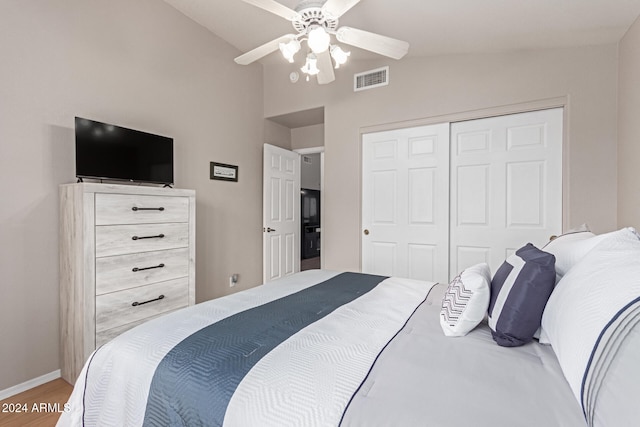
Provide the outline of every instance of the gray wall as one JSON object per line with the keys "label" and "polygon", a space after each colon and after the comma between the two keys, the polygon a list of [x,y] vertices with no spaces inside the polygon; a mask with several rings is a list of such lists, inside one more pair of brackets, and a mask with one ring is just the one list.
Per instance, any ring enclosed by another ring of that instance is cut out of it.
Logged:
{"label": "gray wall", "polygon": [[292,149],[301,149],[323,147],[324,145],[324,123],[313,125],[300,127],[291,129],[291,143]]}
{"label": "gray wall", "polygon": [[[273,116],[325,106],[325,169],[323,217],[323,256],[326,268],[340,270],[360,270],[360,134],[364,130],[391,123],[396,127],[413,124],[419,121],[435,121],[471,115],[476,111],[499,107],[508,112],[511,104],[535,105],[538,100],[560,97],[566,100],[567,125],[564,169],[565,227],[587,222],[596,233],[616,229],[617,73],[617,44],[602,46],[489,54],[408,58],[398,62],[383,59],[363,62],[353,61],[336,71],[337,80],[330,85],[320,86],[302,81],[295,84],[289,83],[290,66],[270,65],[264,70],[265,116]],[[386,87],[353,93],[353,73],[369,70],[390,64],[390,84]]]}
{"label": "gray wall", "polygon": [[640,158],[640,83],[640,19],[639,17],[620,42],[619,53],[620,58],[619,73],[618,118],[618,135],[619,139],[618,148],[618,226],[633,226],[640,229],[640,169],[638,165]]}
{"label": "gray wall", "polygon": [[[301,156],[301,188],[317,190],[321,190],[321,153],[314,153],[312,154],[305,154]],[[308,158],[309,163],[305,162],[303,158]]]}
{"label": "gray wall", "polygon": [[264,142],[279,147],[290,150],[292,149],[292,140],[291,129],[287,127],[265,118],[264,123]]}
{"label": "gray wall", "polygon": [[[76,115],[174,137],[176,186],[197,190],[197,301],[201,301],[229,293],[228,275],[240,273],[238,291],[261,282],[262,250],[261,246],[263,107],[261,66],[240,67],[232,61],[239,52],[163,2],[154,0],[46,1],[38,0],[0,1],[0,289],[0,391],[59,369],[58,322],[58,184],[75,181],[73,120]],[[239,165],[239,183],[209,181],[209,161]]]}

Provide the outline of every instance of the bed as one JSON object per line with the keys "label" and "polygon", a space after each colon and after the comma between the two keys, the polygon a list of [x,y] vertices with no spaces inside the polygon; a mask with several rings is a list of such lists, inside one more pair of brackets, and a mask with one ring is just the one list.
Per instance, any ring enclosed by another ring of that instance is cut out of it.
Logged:
{"label": "bed", "polygon": [[[58,426],[219,426],[431,426],[438,427],[479,426],[551,426],[566,427],[638,425],[640,390],[640,257],[640,241],[634,231],[625,228],[607,238],[591,235],[584,239],[558,239],[555,259],[572,258],[568,268],[564,263],[542,318],[543,345],[536,339],[515,347],[498,346],[487,317],[461,337],[446,336],[442,330],[443,302],[452,285],[355,273],[311,269],[249,290],[189,307],[140,325],[97,349],[85,364],[69,401],[70,411],[62,414]],[[612,265],[623,273],[608,271],[601,266]],[[573,306],[577,293],[584,302]]]}

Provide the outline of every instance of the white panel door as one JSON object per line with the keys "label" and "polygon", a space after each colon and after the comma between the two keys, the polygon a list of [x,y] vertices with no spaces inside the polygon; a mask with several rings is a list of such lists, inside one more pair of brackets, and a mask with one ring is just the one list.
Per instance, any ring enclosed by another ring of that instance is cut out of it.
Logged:
{"label": "white panel door", "polygon": [[425,280],[448,281],[448,190],[449,124],[441,124],[374,133],[363,134],[362,229],[362,271],[366,273],[404,277]]}
{"label": "white panel door", "polygon": [[451,198],[450,273],[454,276],[465,268],[479,262],[488,262],[493,274],[506,258],[529,241],[539,248],[546,243],[551,235],[560,233],[562,229],[562,138],[563,108],[551,109],[455,123],[451,124]]}
{"label": "white panel door", "polygon": [[299,271],[300,257],[300,185],[299,154],[264,143],[263,197],[263,281],[270,281]]}

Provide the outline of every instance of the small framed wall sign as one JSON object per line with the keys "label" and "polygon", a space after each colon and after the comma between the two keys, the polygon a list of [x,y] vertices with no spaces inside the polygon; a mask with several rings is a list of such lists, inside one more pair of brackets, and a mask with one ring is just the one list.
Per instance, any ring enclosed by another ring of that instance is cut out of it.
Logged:
{"label": "small framed wall sign", "polygon": [[232,165],[213,162],[210,162],[210,179],[215,180],[220,180],[238,182],[238,166]]}

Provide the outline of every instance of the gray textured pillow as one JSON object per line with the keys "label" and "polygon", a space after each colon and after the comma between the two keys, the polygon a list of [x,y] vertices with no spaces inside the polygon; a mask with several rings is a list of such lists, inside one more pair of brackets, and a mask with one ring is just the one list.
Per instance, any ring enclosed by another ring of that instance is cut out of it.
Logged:
{"label": "gray textured pillow", "polygon": [[496,272],[491,283],[491,297],[488,311],[489,317],[489,324],[494,339],[499,345],[510,347],[523,345],[531,341],[541,322],[543,311],[555,284],[555,257],[551,254],[544,252],[529,243],[507,259]]}

